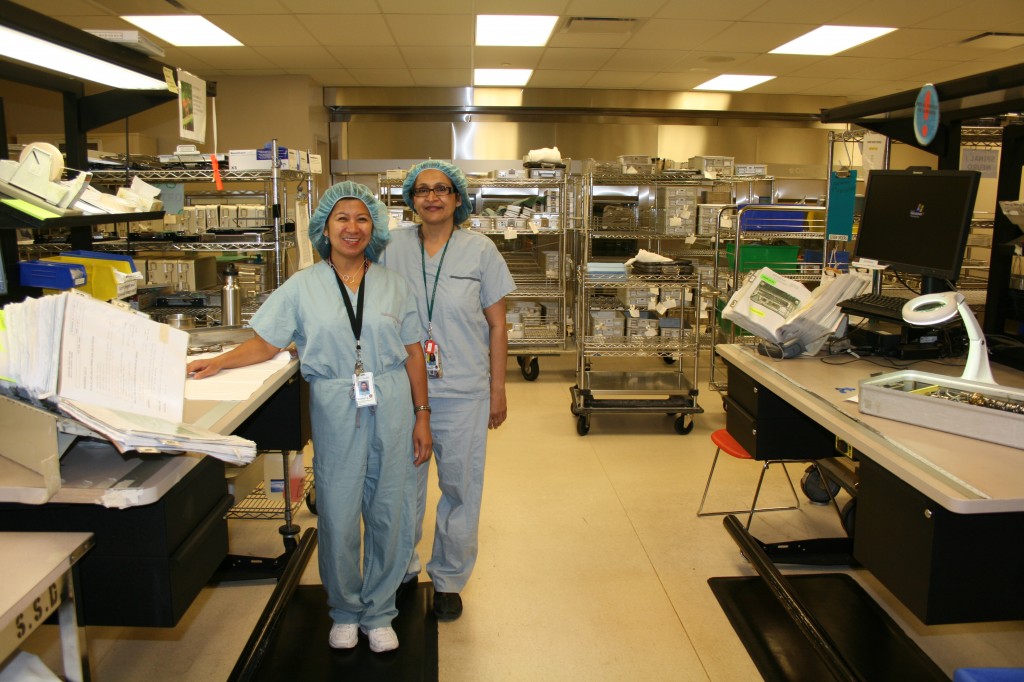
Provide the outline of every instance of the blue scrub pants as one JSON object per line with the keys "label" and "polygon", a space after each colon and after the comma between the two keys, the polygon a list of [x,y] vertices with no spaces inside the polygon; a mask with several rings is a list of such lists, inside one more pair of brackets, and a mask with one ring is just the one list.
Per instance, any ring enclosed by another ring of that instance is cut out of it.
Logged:
{"label": "blue scrub pants", "polygon": [[[375,378],[378,408],[360,408],[357,428],[355,403],[349,395],[351,379],[317,380],[311,383],[312,419],[314,442],[314,471],[317,488],[319,572],[327,593],[331,619],[338,624],[358,624],[368,629],[389,626],[397,614],[395,595],[413,551],[413,518],[408,501],[414,497],[415,476],[412,452],[412,428],[414,420],[405,368]],[[361,552],[360,517],[364,527]]]}
{"label": "blue scrub pants", "polygon": [[[487,431],[490,407],[488,399],[437,398],[431,397],[431,429],[441,497],[438,503],[432,553],[426,568],[436,592],[461,592],[468,581],[478,555],[478,536],[484,477]],[[421,538],[425,512],[429,468],[426,463],[417,468],[418,489],[416,500],[416,518],[415,545]],[[418,573],[420,564],[415,552],[408,573]]]}

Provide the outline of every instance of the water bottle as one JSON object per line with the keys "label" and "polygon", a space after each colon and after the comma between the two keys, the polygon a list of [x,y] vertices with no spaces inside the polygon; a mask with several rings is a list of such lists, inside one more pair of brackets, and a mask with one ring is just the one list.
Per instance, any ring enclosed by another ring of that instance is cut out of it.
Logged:
{"label": "water bottle", "polygon": [[241,326],[241,308],[240,291],[236,279],[238,272],[233,262],[227,266],[224,273],[224,284],[222,289],[221,314],[221,326]]}

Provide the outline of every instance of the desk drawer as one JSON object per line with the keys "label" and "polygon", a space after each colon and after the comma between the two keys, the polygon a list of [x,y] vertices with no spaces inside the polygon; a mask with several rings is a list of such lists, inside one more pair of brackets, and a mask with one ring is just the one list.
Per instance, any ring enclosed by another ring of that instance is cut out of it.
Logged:
{"label": "desk drawer", "polygon": [[926,625],[1024,619],[1024,548],[1024,512],[977,514],[959,514],[948,511],[884,468],[859,453],[859,483],[853,556],[866,568]]}
{"label": "desk drawer", "polygon": [[[835,456],[834,437],[823,427],[803,416],[769,417],[755,416],[746,411],[738,401],[726,395],[726,429],[756,460],[779,459],[817,459]],[[760,391],[762,395],[768,391]]]}

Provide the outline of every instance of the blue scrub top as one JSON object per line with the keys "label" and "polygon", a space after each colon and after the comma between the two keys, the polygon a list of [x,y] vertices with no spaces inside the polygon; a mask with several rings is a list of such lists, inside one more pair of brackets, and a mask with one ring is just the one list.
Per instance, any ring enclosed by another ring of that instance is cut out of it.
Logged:
{"label": "blue scrub top", "polygon": [[428,381],[429,396],[442,398],[485,398],[489,396],[489,330],[483,310],[496,303],[516,289],[507,265],[493,242],[487,236],[457,228],[452,235],[442,264],[442,249],[432,257],[426,256],[426,287],[424,281],[420,239],[415,225],[391,229],[391,241],[385,252],[383,262],[387,267],[402,274],[413,293],[419,315],[422,336],[426,338],[428,320],[427,306],[440,265],[441,269],[433,309],[432,325],[433,337],[440,349],[443,374],[440,378],[430,377]]}
{"label": "blue scrub top", "polygon": [[[270,295],[251,320],[251,327],[266,341],[278,347],[284,347],[295,341],[298,350],[302,374],[308,380],[349,378],[354,371],[356,342],[334,272],[326,261],[321,261],[295,274]],[[424,337],[416,313],[415,303],[404,280],[385,268],[371,264],[365,276],[364,308],[361,340],[363,369],[378,376],[403,367],[408,355],[404,345],[421,342]],[[352,305],[356,306],[356,296],[350,289]]]}

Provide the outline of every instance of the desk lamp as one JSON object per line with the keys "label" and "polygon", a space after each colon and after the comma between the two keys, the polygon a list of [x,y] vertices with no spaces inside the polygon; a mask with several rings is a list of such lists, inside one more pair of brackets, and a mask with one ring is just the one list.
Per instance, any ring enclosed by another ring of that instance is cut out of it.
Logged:
{"label": "desk lamp", "polygon": [[961,378],[970,381],[992,384],[996,384],[990,370],[986,339],[973,313],[966,303],[965,298],[960,292],[948,291],[923,295],[910,300],[903,306],[902,317],[906,322],[917,325],[936,325],[950,320],[958,313],[962,318],[968,334],[969,346],[967,361]]}

